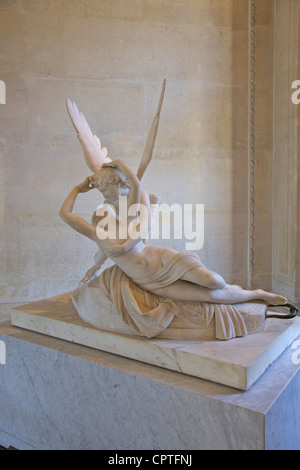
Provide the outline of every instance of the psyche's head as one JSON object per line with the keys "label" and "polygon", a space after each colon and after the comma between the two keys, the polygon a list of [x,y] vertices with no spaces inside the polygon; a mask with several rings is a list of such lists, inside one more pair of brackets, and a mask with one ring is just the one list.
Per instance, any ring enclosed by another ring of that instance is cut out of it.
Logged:
{"label": "psyche's head", "polygon": [[98,189],[103,195],[105,199],[112,201],[117,200],[121,196],[129,194],[130,186],[126,179],[124,174],[120,170],[110,167],[102,168],[90,177],[90,182],[93,187]]}

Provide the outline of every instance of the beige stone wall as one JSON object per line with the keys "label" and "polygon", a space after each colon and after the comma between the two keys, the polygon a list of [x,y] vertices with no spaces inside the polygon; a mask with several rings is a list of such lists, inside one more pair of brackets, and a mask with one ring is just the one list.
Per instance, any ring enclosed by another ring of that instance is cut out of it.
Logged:
{"label": "beige stone wall", "polygon": [[[163,202],[205,203],[205,244],[200,254],[205,263],[225,276],[228,281],[247,285],[248,275],[248,46],[248,1],[242,0],[0,0],[0,77],[7,85],[7,104],[0,107],[1,133],[0,138],[1,184],[0,198],[1,248],[1,284],[0,297],[3,301],[40,298],[73,289],[93,260],[94,246],[63,223],[58,216],[60,206],[69,191],[88,174],[77,139],[66,112],[65,99],[69,97],[76,102],[87,118],[93,130],[108,148],[112,156],[121,157],[137,169],[147,134],[157,103],[163,78],[168,79],[154,159],[144,180],[145,189],[161,195]],[[90,193],[78,201],[75,211],[88,219],[99,199],[98,194]],[[269,41],[269,24],[264,16],[259,31],[260,41]],[[269,140],[264,145],[262,137],[260,144],[263,167],[265,154],[269,158]],[[267,87],[271,78],[267,73],[259,78],[261,86]],[[172,241],[169,245],[177,249],[184,249],[184,242]],[[267,97],[263,88],[260,94],[262,107]],[[266,209],[269,224],[270,210]]]}

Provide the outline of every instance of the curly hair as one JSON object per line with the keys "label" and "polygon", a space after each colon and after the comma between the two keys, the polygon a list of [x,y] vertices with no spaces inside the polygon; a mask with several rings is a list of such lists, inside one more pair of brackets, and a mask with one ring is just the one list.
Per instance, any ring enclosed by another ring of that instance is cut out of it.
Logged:
{"label": "curly hair", "polygon": [[108,167],[104,167],[106,168],[102,168],[90,177],[90,182],[93,187],[98,187],[99,189],[104,185],[108,184],[119,185],[125,188],[130,188],[130,186],[122,172],[114,168]]}

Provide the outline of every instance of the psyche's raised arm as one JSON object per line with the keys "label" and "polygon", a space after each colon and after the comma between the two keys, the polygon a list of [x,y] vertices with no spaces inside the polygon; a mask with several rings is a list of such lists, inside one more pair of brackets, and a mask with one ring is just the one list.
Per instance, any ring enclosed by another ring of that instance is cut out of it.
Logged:
{"label": "psyche's raised arm", "polygon": [[69,225],[78,232],[87,237],[95,241],[97,240],[96,233],[96,227],[79,217],[74,215],[73,212],[74,204],[79,193],[86,192],[93,188],[89,187],[89,177],[84,182],[78,185],[72,190],[63,203],[59,213],[60,217]]}

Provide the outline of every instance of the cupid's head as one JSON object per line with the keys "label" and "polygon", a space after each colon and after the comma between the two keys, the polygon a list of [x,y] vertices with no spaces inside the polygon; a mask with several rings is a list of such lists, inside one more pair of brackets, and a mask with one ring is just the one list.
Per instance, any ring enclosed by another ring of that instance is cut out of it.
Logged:
{"label": "cupid's head", "polygon": [[120,196],[127,196],[130,190],[130,186],[126,179],[124,174],[119,170],[115,168],[107,166],[102,168],[90,177],[90,182],[92,187],[97,188],[103,195],[106,199],[112,202],[118,200]]}

